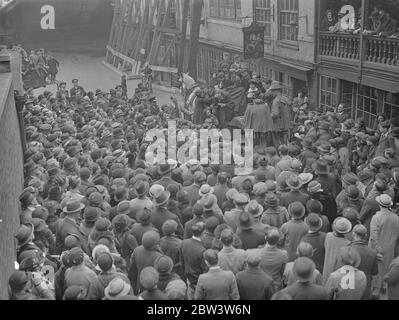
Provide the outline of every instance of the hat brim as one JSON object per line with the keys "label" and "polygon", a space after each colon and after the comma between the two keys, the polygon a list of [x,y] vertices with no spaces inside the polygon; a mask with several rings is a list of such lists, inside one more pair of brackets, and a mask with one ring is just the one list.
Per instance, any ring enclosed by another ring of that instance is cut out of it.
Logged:
{"label": "hat brim", "polygon": [[157,207],[161,206],[165,204],[169,201],[170,197],[170,193],[169,191],[165,191],[165,192],[167,195],[166,199],[160,203],[157,203],[155,198],[155,201],[154,206]]}
{"label": "hat brim", "polygon": [[213,194],[214,193],[214,189],[215,188],[211,187],[209,192],[207,193],[202,193],[200,189],[199,191],[199,195],[202,197],[206,196],[207,195]]}
{"label": "hat brim", "polygon": [[109,294],[109,289],[111,289],[107,286],[104,291],[104,294],[107,299],[112,300],[117,300],[120,298],[129,294],[131,287],[129,283],[124,282],[124,287],[123,289],[118,295],[112,296]]}
{"label": "hat brim", "polygon": [[318,225],[316,226],[312,226],[308,223],[307,218],[305,218],[305,222],[307,226],[308,226],[311,231],[317,231],[321,230],[321,229],[323,226],[323,222],[321,218],[319,216]]}
{"label": "hat brim", "polygon": [[301,189],[303,186],[302,180],[297,187],[292,185],[288,182],[287,181],[287,185],[290,189],[297,190]]}
{"label": "hat brim", "polygon": [[71,211],[68,211],[66,205],[65,208],[63,209],[63,213],[67,214],[71,214],[79,212],[86,207],[85,206],[82,202],[79,207],[79,208],[76,209]]}
{"label": "hat brim", "polygon": [[33,224],[29,223],[25,224],[24,225],[28,227],[29,227],[31,231],[30,230],[30,234],[27,238],[22,241],[18,241],[18,247],[21,247],[28,243],[29,243],[30,239],[32,236],[34,232],[34,228]]}

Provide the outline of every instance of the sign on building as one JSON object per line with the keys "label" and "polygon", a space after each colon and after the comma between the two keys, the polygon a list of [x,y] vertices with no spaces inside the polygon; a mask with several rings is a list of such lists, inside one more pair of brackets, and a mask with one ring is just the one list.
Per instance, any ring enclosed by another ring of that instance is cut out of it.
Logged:
{"label": "sign on building", "polygon": [[256,59],[264,57],[264,27],[259,26],[253,23],[248,27],[243,28],[244,42],[243,40],[244,48],[244,59]]}

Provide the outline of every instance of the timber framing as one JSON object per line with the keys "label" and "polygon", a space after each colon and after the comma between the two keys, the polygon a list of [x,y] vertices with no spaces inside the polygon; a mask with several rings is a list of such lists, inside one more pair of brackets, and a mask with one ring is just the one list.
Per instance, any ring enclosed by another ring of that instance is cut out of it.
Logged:
{"label": "timber framing", "polygon": [[[182,70],[181,59],[185,57],[184,52],[184,46],[180,45],[182,41],[186,41],[186,36],[182,37],[182,30],[186,33],[187,16],[189,12],[187,0],[113,0],[114,14],[111,32],[107,48],[106,63],[129,76],[139,75],[141,67],[146,63],[152,68],[154,72],[155,80],[164,80],[172,82],[172,78],[177,78],[178,71]],[[187,65],[182,67],[186,69]]]}

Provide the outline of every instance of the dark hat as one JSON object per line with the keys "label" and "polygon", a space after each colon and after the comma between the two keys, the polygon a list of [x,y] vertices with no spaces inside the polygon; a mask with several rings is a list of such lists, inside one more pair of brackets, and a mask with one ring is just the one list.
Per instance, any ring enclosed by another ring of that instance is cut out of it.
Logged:
{"label": "dark hat", "polygon": [[78,265],[82,263],[84,259],[84,253],[82,249],[78,247],[75,247],[71,249],[69,253],[69,262],[73,265]]}
{"label": "dark hat", "polygon": [[18,242],[18,246],[21,247],[30,241],[31,241],[34,230],[34,226],[33,225],[29,223],[30,224],[21,224],[18,228],[17,233],[16,231],[15,238],[16,238]]}
{"label": "dark hat", "polygon": [[80,212],[84,207],[85,209],[85,205],[78,200],[74,199],[71,199],[67,201],[66,205],[63,210],[64,213],[67,214],[71,214]]}
{"label": "dark hat", "polygon": [[306,212],[306,210],[302,203],[300,202],[293,202],[295,203],[291,203],[288,207],[288,211],[291,217],[295,219],[299,219],[303,218]]}
{"label": "dark hat", "polygon": [[352,185],[351,185],[347,187],[346,192],[347,197],[353,200],[358,200],[360,196],[360,192],[358,188],[356,186]]}
{"label": "dark hat", "polygon": [[208,196],[210,197],[206,197],[201,201],[202,205],[203,203],[204,211],[210,211],[214,209],[217,205],[217,198],[214,196]]}
{"label": "dark hat", "polygon": [[69,234],[65,237],[64,241],[64,245],[67,250],[69,250],[76,247],[80,247],[81,245],[81,241],[79,235],[75,234]]}
{"label": "dark hat", "polygon": [[159,167],[158,173],[162,176],[167,174],[171,172],[171,168],[169,164],[161,164]]}
{"label": "dark hat", "polygon": [[158,271],[155,268],[151,267],[147,267],[143,269],[142,270],[140,274],[140,283],[145,290],[150,290],[154,288],[158,283],[159,279],[159,275]]}
{"label": "dark hat", "polygon": [[312,168],[315,172],[317,174],[328,174],[329,172],[328,167],[328,163],[324,160],[317,160],[312,166]]}
{"label": "dark hat", "polygon": [[162,255],[157,258],[154,263],[154,268],[161,274],[166,274],[172,272],[174,265],[173,261],[170,257],[166,255]]}
{"label": "dark hat", "polygon": [[22,253],[19,258],[20,259],[19,270],[24,271],[34,272],[40,265],[43,260],[43,258],[42,253],[38,250],[28,250],[23,252],[23,256]]}
{"label": "dark hat", "polygon": [[98,192],[93,192],[89,195],[88,200],[89,204],[93,205],[94,206],[99,206],[104,200],[102,194]]}
{"label": "dark hat", "polygon": [[254,223],[253,221],[253,217],[247,212],[241,212],[239,216],[239,225],[242,230],[248,230],[252,228]]}
{"label": "dark hat", "polygon": [[312,278],[315,270],[315,266],[314,262],[310,259],[305,257],[301,257],[294,261],[293,271],[296,276],[297,277],[299,282],[309,282]]}
{"label": "dark hat", "polygon": [[48,210],[44,207],[42,206],[38,206],[40,207],[36,207],[32,213],[32,218],[39,218],[45,221],[46,221],[49,215],[49,214]]}
{"label": "dark hat", "polygon": [[144,195],[148,192],[149,188],[149,183],[146,181],[138,180],[140,181],[137,181],[134,187],[135,189],[136,195],[139,197]]}
{"label": "dark hat", "polygon": [[170,197],[170,192],[168,191],[163,191],[155,198],[154,205],[154,206],[158,207],[166,204],[168,201]]}
{"label": "dark hat", "polygon": [[374,173],[370,170],[366,169],[359,172],[359,178],[360,182],[364,182],[370,179],[374,176]]}
{"label": "dark hat", "polygon": [[200,216],[202,215],[204,211],[204,207],[200,203],[196,203],[193,207],[193,215],[196,216]]}
{"label": "dark hat", "polygon": [[205,222],[205,226],[206,230],[211,231],[213,233],[215,229],[219,224],[219,219],[217,217],[211,216],[213,217],[209,217]]}
{"label": "dark hat", "polygon": [[265,200],[265,204],[268,206],[273,207],[277,207],[279,203],[279,200],[277,196],[273,193],[268,193],[266,196]]}
{"label": "dark hat", "polygon": [[88,222],[93,222],[98,221],[96,220],[100,217],[100,213],[99,210],[95,207],[93,207],[89,206],[85,208],[83,216],[84,220]]}
{"label": "dark hat", "polygon": [[40,232],[44,231],[47,227],[46,223],[43,219],[37,218],[32,218],[32,220],[31,220],[34,227],[34,232]]}
{"label": "dark hat", "polygon": [[247,206],[246,206],[245,210],[249,213],[255,218],[260,217],[263,213],[263,207],[255,200],[251,200]]}
{"label": "dark hat", "polygon": [[83,300],[86,298],[87,294],[87,290],[84,286],[76,285],[72,285],[66,289],[64,293],[63,300]]}
{"label": "dark hat", "polygon": [[306,207],[309,213],[311,213],[322,214],[323,210],[323,205],[320,201],[313,199],[307,200]]}
{"label": "dark hat", "polygon": [[353,224],[358,222],[360,217],[359,213],[355,208],[351,207],[347,207],[343,209],[342,215],[345,219],[346,218]]}
{"label": "dark hat", "polygon": [[174,220],[168,220],[164,222],[162,226],[162,231],[164,235],[169,236],[175,233],[178,227],[178,223]]}
{"label": "dark hat", "polygon": [[109,230],[111,226],[111,222],[107,219],[105,218],[99,218],[95,223],[95,230],[100,231],[98,232],[105,231]]}
{"label": "dark hat", "polygon": [[22,290],[31,279],[31,273],[18,270],[15,270],[11,275],[8,282],[12,292],[18,292]]}
{"label": "dark hat", "polygon": [[125,230],[127,230],[130,225],[131,225],[132,221],[128,215],[126,214],[119,214],[113,218],[112,223],[112,224],[117,232]]}
{"label": "dark hat", "polygon": [[311,231],[318,231],[322,228],[323,224],[323,222],[321,218],[316,214],[315,213],[311,213],[305,218],[305,222],[308,226]]}
{"label": "dark hat", "polygon": [[103,272],[105,272],[111,269],[113,265],[113,258],[111,254],[107,252],[104,252],[100,254],[97,259],[97,263],[100,268]]}
{"label": "dark hat", "polygon": [[343,182],[348,185],[356,185],[357,181],[358,183],[358,178],[354,173],[350,172],[350,173],[345,174],[342,179]]}

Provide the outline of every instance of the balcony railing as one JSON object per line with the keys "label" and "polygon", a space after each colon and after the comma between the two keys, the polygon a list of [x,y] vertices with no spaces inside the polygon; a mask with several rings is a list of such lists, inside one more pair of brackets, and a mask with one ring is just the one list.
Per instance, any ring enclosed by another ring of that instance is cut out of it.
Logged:
{"label": "balcony railing", "polygon": [[364,36],[364,50],[361,50],[360,45],[360,36],[356,35],[324,32],[320,32],[319,45],[319,54],[322,56],[355,60],[359,60],[362,53],[365,61],[387,65],[395,66],[399,66],[399,39],[383,38],[368,36]]}
{"label": "balcony railing", "polygon": [[366,48],[365,49],[365,58],[367,61],[384,64],[391,65],[399,65],[399,39],[382,38],[374,37],[365,37]]}
{"label": "balcony railing", "polygon": [[320,32],[320,47],[319,54],[323,56],[327,56],[339,58],[352,59],[359,59],[360,49],[360,37],[347,34],[341,34],[325,32]]}

